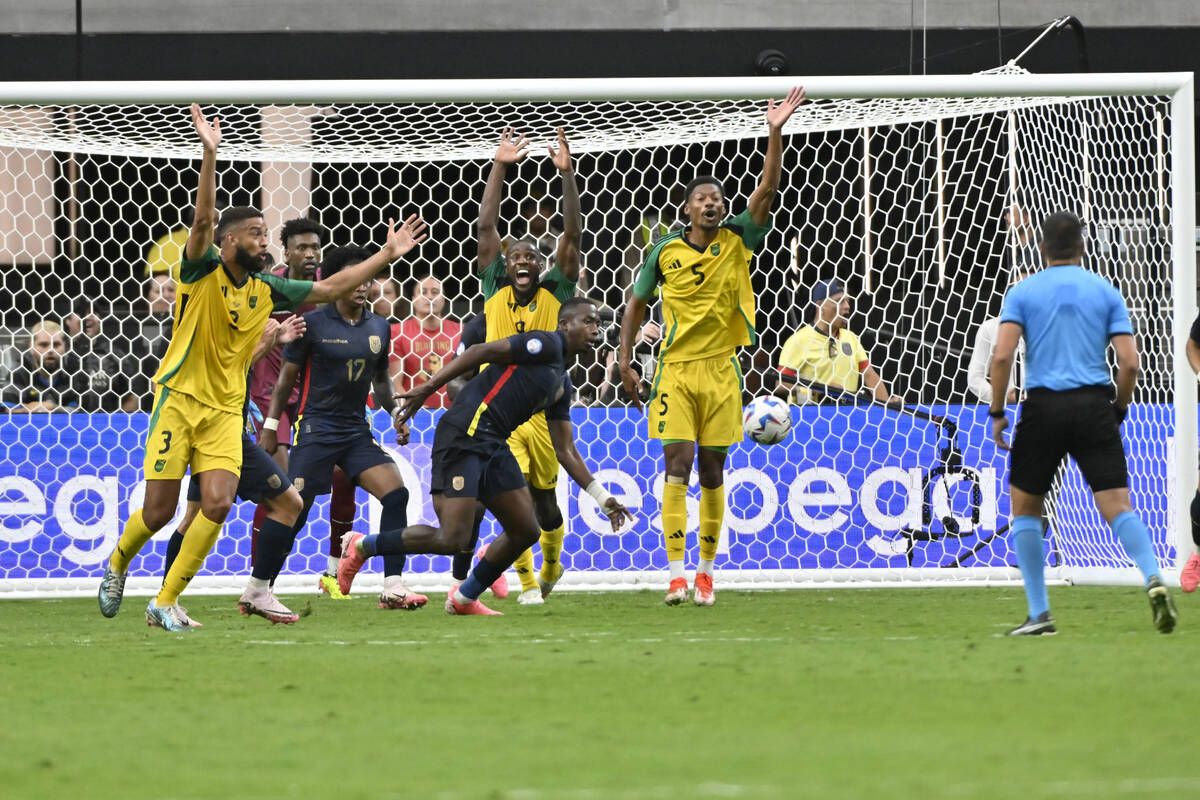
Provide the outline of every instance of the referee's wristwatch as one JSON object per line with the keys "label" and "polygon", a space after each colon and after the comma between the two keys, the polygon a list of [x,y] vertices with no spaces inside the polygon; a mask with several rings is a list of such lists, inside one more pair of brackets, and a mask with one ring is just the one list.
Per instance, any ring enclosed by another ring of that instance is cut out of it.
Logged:
{"label": "referee's wristwatch", "polygon": [[1003,418],[1007,415],[1004,409],[1000,409],[998,410],[989,408],[989,416],[994,419],[998,419]]}

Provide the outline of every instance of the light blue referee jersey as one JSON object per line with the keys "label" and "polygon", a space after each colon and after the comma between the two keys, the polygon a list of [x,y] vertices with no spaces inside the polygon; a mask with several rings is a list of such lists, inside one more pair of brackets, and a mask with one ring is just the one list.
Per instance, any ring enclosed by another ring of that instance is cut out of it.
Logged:
{"label": "light blue referee jersey", "polygon": [[1046,268],[1022,281],[1006,293],[1000,318],[1001,322],[1013,322],[1022,326],[1026,345],[1026,389],[1039,388],[1061,391],[1087,386],[1111,384],[1111,377],[1105,354],[1111,336],[1133,333],[1127,308],[1118,290],[1103,278],[1074,264]]}

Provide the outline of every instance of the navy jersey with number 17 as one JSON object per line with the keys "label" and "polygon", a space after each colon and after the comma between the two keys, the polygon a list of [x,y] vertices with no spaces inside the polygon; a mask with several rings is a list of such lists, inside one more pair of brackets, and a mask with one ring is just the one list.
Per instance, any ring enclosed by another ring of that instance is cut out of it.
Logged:
{"label": "navy jersey with number 17", "polygon": [[439,423],[453,426],[469,436],[507,440],[514,430],[538,411],[545,410],[548,420],[569,420],[573,387],[565,371],[565,340],[561,333],[536,331],[507,337],[511,346],[513,362],[506,364],[490,364],[461,390],[453,404]]}
{"label": "navy jersey with number 17", "polygon": [[301,389],[297,412],[299,434],[334,434],[359,433],[370,429],[363,412],[373,381],[388,381],[390,326],[386,320],[365,309],[358,323],[353,325],[339,314],[333,302],[303,315],[307,325],[305,336],[285,346],[283,359],[301,366],[299,379]]}

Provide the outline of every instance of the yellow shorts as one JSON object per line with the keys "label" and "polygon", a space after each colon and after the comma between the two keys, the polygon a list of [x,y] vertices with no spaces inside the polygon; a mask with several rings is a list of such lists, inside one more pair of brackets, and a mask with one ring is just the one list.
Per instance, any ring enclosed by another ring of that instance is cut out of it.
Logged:
{"label": "yellow shorts", "polygon": [[514,430],[508,441],[508,445],[532,488],[539,489],[552,489],[556,487],[559,470],[559,465],[549,433],[547,421],[544,412],[538,412]]}
{"label": "yellow shorts", "polygon": [[742,415],[742,374],[735,355],[659,365],[648,404],[649,434],[651,438],[697,442],[700,446],[725,447],[743,440]]}
{"label": "yellow shorts", "polygon": [[156,390],[154,408],[150,421],[145,451],[144,470],[146,479],[182,479],[190,464],[193,475],[212,469],[224,469],[239,476],[242,464],[242,440],[243,419],[240,413],[221,411],[201,403],[189,395],[159,385]]}

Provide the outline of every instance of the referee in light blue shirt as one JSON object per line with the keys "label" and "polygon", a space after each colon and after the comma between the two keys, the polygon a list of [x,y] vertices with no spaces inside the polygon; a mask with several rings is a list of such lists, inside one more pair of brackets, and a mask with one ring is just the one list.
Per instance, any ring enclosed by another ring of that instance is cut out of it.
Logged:
{"label": "referee in light blue shirt", "polygon": [[[1125,453],[1118,429],[1131,401],[1139,360],[1128,312],[1120,293],[1108,281],[1082,268],[1083,242],[1080,219],[1061,211],[1048,217],[1043,225],[1041,246],[1047,267],[1010,289],[1005,297],[991,370],[993,438],[1000,449],[1010,450],[1002,434],[1009,425],[1003,405],[1015,348],[1023,335],[1026,343],[1026,396],[1011,448],[1009,480],[1012,504],[1012,539],[1027,596],[1029,615],[1025,622],[1007,632],[1011,636],[1056,634],[1045,587],[1042,529],[1043,498],[1064,455],[1072,455],[1094,495],[1096,506],[1144,577],[1156,628],[1164,634],[1174,630],[1177,613],[1161,577],[1148,530],[1131,506]],[[1115,349],[1118,365],[1115,402],[1110,400],[1112,389],[1105,354],[1110,341]]]}

